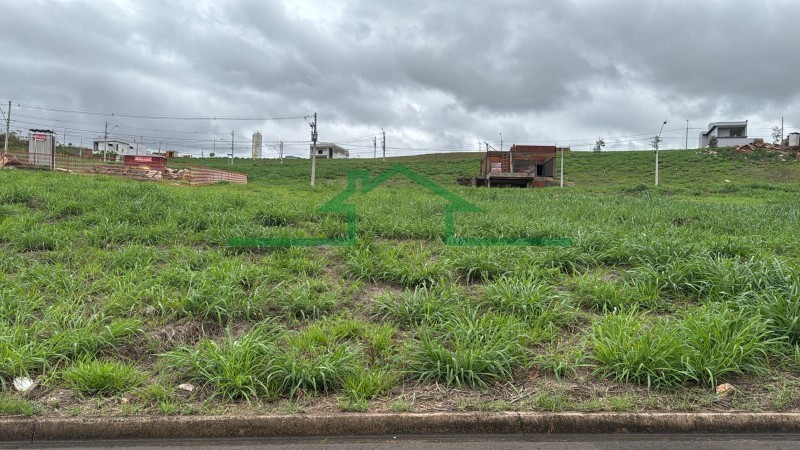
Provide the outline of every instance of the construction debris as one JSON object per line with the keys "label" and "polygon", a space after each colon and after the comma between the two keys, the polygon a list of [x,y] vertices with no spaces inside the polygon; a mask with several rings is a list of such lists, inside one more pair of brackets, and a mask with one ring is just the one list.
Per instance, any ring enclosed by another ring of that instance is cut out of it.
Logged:
{"label": "construction debris", "polygon": [[[777,158],[781,161],[787,161],[793,159],[800,160],[800,148],[796,147],[785,147],[778,144],[772,144],[764,142],[763,139],[756,139],[754,142],[742,145],[732,149],[735,153],[740,154],[749,159],[754,158],[768,157],[773,158]],[[721,154],[725,154],[725,149],[708,148],[702,151],[703,154],[717,156]]]}
{"label": "construction debris", "polygon": [[766,143],[762,140],[758,140],[752,143],[743,145],[736,148],[736,153],[751,153],[757,150],[764,150],[768,152],[777,152],[784,153],[786,149],[785,149],[780,145],[775,145]]}
{"label": "construction debris", "polygon": [[142,180],[187,180],[191,178],[191,171],[187,169],[174,169],[166,168],[162,171],[156,170],[151,170],[148,166],[126,167],[103,165],[94,168],[94,173],[106,175],[120,176]]}
{"label": "construction debris", "polygon": [[0,169],[5,168],[3,167],[9,166],[7,167],[21,166],[22,164],[14,155],[7,153],[3,153],[5,154],[0,154]]}

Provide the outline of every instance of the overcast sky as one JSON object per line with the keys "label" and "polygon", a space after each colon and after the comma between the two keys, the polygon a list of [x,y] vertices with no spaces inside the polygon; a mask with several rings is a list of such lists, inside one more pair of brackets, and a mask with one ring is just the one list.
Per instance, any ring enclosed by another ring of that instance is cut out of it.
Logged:
{"label": "overcast sky", "polygon": [[372,156],[372,137],[386,131],[388,155],[441,151],[477,151],[479,141],[487,141],[497,148],[514,143],[567,144],[587,151],[596,138],[604,137],[608,149],[644,148],[666,119],[665,147],[683,147],[689,119],[689,147],[696,147],[699,132],[713,121],[750,120],[749,137],[766,137],[785,115],[787,133],[800,128],[800,1],[794,0],[498,0],[492,1],[382,0],[214,0],[210,1],[108,0],[74,1],[0,0],[0,101],[12,100],[12,129],[53,128],[74,145],[100,136],[107,120],[113,137],[165,146],[192,153],[230,145],[230,131],[235,129],[236,153],[245,157],[252,132],[258,128],[264,135],[266,157],[275,155],[271,142],[285,140],[287,154],[306,155],[310,128],[304,118],[277,120],[170,120],[55,111],[30,107],[154,116],[263,118],[319,114],[319,140],[340,142],[358,156]]}

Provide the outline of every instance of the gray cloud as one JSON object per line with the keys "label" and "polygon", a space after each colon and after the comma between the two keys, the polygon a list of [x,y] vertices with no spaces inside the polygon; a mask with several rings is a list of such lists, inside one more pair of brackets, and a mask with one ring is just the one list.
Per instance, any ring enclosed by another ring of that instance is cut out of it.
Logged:
{"label": "gray cloud", "polygon": [[[800,4],[793,1],[637,1],[629,0],[549,1],[503,0],[470,4],[436,1],[383,2],[351,0],[329,6],[309,1],[51,1],[26,2],[0,0],[0,52],[6,61],[0,68],[0,99],[86,111],[109,111],[161,115],[210,116],[270,116],[319,112],[321,139],[333,141],[376,134],[385,127],[393,154],[421,148],[474,150],[477,140],[535,141],[569,143],[584,149],[593,137],[606,136],[612,148],[646,147],[644,135],[657,132],[662,120],[668,120],[667,146],[683,146],[685,120],[690,120],[692,140],[709,121],[751,119],[751,135],[769,135],[768,129],[783,114],[790,126],[800,126],[800,67],[794,46],[800,39]],[[190,152],[209,147],[235,129],[240,141],[258,127],[268,140],[302,141],[309,138],[306,121],[229,122],[161,121],[111,118],[19,108],[18,129],[33,123],[53,124],[88,140],[100,133],[106,119],[118,126],[114,133],[143,136],[149,142],[172,140],[174,146]],[[359,142],[353,151],[371,154],[370,143]],[[298,155],[303,144],[293,144]]]}

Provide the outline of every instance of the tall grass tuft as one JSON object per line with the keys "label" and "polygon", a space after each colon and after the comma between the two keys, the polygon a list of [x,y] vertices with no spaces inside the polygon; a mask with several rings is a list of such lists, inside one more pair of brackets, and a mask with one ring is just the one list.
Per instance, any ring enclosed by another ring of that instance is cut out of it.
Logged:
{"label": "tall grass tuft", "polygon": [[66,369],[61,374],[68,387],[72,388],[85,395],[113,396],[138,387],[146,380],[147,374],[128,364],[120,361],[106,360],[90,360],[78,362]]}
{"label": "tall grass tuft", "polygon": [[778,353],[785,338],[771,338],[767,323],[760,315],[748,315],[744,310],[737,311],[726,305],[713,304],[703,306],[684,315],[680,321],[678,331],[682,337],[686,350],[683,358],[689,380],[705,385],[714,385],[720,378],[730,374],[740,374],[763,375],[768,371],[768,355]]}
{"label": "tall grass tuft", "polygon": [[452,291],[439,289],[421,288],[417,287],[413,291],[408,289],[397,295],[389,293],[384,293],[375,298],[375,315],[383,320],[390,320],[404,327],[411,327],[420,325],[441,323],[447,319],[464,304],[463,300]]}
{"label": "tall grass tuft", "polygon": [[670,387],[683,383],[688,375],[683,367],[682,360],[683,346],[682,337],[666,319],[651,319],[636,310],[613,312],[601,318],[593,327],[587,342],[593,350],[592,358],[599,366],[596,371],[606,377],[619,381],[645,384],[649,387],[665,386]]}
{"label": "tall grass tuft", "polygon": [[502,277],[495,282],[485,285],[483,291],[484,304],[490,308],[499,312],[516,316],[523,320],[534,330],[545,336],[551,335],[574,320],[576,312],[569,299],[553,287],[533,277],[523,278]]}
{"label": "tall grass tuft", "polygon": [[511,378],[516,370],[525,368],[528,361],[526,327],[517,319],[508,315],[482,314],[474,310],[463,311],[440,324],[421,327],[417,340],[411,343],[405,356],[410,376],[420,381],[440,381],[452,386],[482,387],[493,381]]}
{"label": "tall grass tuft", "polygon": [[250,401],[262,396],[271,397],[277,393],[278,387],[274,380],[275,367],[274,361],[280,352],[276,342],[280,335],[267,329],[268,324],[256,328],[239,337],[234,336],[229,328],[223,341],[202,340],[196,347],[182,347],[163,355],[165,362],[183,373],[186,378],[211,390],[213,396],[217,396],[227,400],[244,399]]}
{"label": "tall grass tuft", "polygon": [[340,388],[346,378],[356,370],[362,353],[358,346],[342,345],[309,345],[309,341],[301,335],[295,335],[287,338],[284,343],[285,351],[278,355],[275,361],[274,378],[280,387],[281,392],[288,393],[289,397],[297,397],[303,395],[313,395],[317,393],[326,393]]}

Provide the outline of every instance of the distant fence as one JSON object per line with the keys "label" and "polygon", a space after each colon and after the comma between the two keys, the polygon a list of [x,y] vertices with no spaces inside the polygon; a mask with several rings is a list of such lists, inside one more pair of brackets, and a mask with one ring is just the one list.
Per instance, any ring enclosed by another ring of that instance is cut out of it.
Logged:
{"label": "distant fence", "polygon": [[153,168],[146,165],[133,166],[124,164],[122,160],[118,161],[103,161],[101,157],[93,156],[80,156],[61,154],[44,154],[25,152],[10,152],[6,154],[0,153],[0,168],[6,166],[33,169],[51,170],[84,174],[95,174],[115,176],[145,181],[165,181],[193,186],[227,182],[238,184],[247,184],[247,176],[244,174],[197,166],[186,166],[179,169],[165,168]]}
{"label": "distant fence", "polygon": [[246,174],[225,171],[214,169],[197,167],[195,166],[188,166],[187,170],[189,171],[189,185],[196,185],[211,184],[221,182],[228,182],[236,184],[247,184],[248,180]]}

